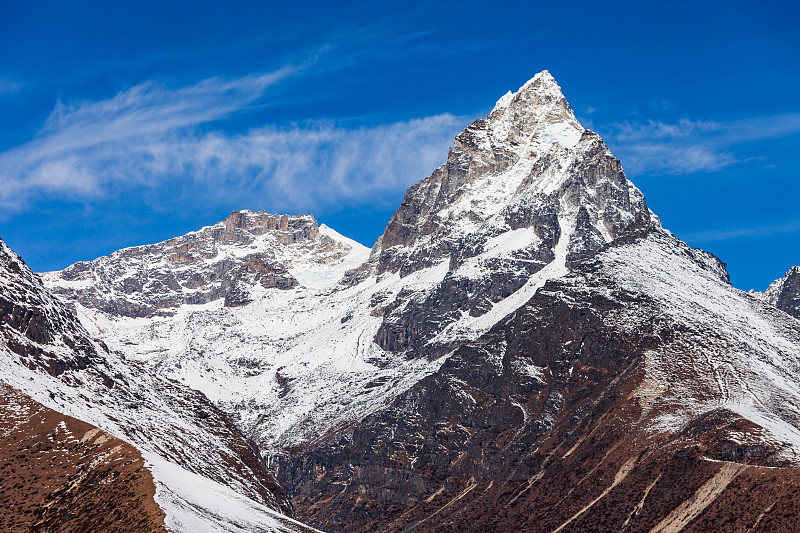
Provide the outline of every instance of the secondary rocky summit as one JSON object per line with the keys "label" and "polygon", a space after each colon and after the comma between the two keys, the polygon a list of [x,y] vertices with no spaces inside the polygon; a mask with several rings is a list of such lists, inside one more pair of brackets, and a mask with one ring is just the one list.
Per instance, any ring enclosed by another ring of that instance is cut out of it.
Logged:
{"label": "secondary rocky summit", "polygon": [[783,278],[774,281],[761,296],[768,302],[796,318],[800,319],[800,266],[793,266],[786,274]]}
{"label": "secondary rocky summit", "polygon": [[[665,230],[600,137],[579,124],[555,80],[543,71],[458,135],[444,165],[412,187],[371,251],[312,221],[243,212],[196,234],[116,254],[45,276],[46,284],[72,302],[84,327],[160,379],[199,390],[259,444],[265,462],[288,490],[300,518],[327,531],[739,531],[789,531],[796,523],[800,435],[800,341],[798,321],[762,299],[731,288],[724,264],[712,255],[689,247]],[[769,294],[791,294],[791,276]]]}
{"label": "secondary rocky summit", "polygon": [[226,306],[236,306],[248,303],[253,286],[286,290],[297,286],[298,282],[288,270],[302,262],[322,263],[343,258],[350,249],[321,232],[314,217],[309,215],[271,215],[264,212],[238,211],[216,225],[156,244],[128,248],[90,262],[79,262],[58,273],[46,275],[48,282],[57,292],[71,300],[112,315],[130,317],[170,316],[178,306],[186,304],[203,304],[223,298]]}

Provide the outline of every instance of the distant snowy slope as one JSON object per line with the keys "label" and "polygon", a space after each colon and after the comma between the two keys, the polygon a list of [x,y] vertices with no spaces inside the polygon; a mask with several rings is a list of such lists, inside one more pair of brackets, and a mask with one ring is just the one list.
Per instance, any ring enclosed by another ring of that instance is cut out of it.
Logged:
{"label": "distant snowy slope", "polygon": [[673,346],[648,355],[648,371],[655,375],[666,376],[677,372],[680,379],[662,384],[658,402],[671,406],[660,410],[663,419],[655,418],[652,430],[676,428],[705,413],[716,409],[725,408],[761,426],[765,432],[763,439],[780,449],[782,458],[800,466],[800,385],[800,330],[795,321],[730,286],[724,267],[710,254],[692,249],[673,237],[657,232],[623,246],[613,246],[599,257],[604,272],[620,289],[648,298],[659,306],[660,316],[696,336],[691,348],[678,350]]}

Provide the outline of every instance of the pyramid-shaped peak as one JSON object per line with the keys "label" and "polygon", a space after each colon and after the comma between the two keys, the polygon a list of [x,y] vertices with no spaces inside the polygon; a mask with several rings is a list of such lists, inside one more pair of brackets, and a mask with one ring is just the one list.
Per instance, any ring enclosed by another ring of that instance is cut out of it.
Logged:
{"label": "pyramid-shaped peak", "polygon": [[554,78],[548,70],[543,70],[535,75],[535,76],[526,82],[520,89],[522,90],[530,86],[536,85],[541,87],[546,86],[552,86],[561,90]]}
{"label": "pyramid-shaped peak", "polygon": [[531,96],[547,97],[557,101],[564,100],[563,94],[560,87],[548,70],[543,70],[530,79],[525,83],[515,92],[509,91],[498,100],[493,110],[493,112],[506,107],[513,102],[523,100],[529,101]]}
{"label": "pyramid-shaped peak", "polygon": [[514,96],[516,100],[527,99],[536,96],[538,102],[544,98],[551,99],[555,101],[565,100],[561,88],[551,74],[546,69],[536,75],[521,86]]}
{"label": "pyramid-shaped peak", "polygon": [[562,122],[569,125],[579,131],[583,131],[570,106],[563,94],[560,87],[548,70],[543,70],[529,80],[513,93],[509,92],[499,99],[489,117],[498,117],[505,114],[504,121],[529,122],[533,119],[538,122],[542,118],[546,118],[547,123]]}
{"label": "pyramid-shaped peak", "polygon": [[[530,153],[532,148],[537,150],[546,144],[554,142],[568,148],[574,146],[582,136],[584,130],[555,80],[548,71],[544,70],[535,75],[514,93],[508,92],[499,99],[486,121],[489,134],[495,142],[507,141],[511,143],[508,149],[521,153]],[[536,146],[527,146],[533,138]]]}
{"label": "pyramid-shaped peak", "polygon": [[553,76],[546,69],[535,76],[524,85],[522,89],[531,86],[540,91],[546,91],[558,94],[560,96],[562,96],[561,88]]}

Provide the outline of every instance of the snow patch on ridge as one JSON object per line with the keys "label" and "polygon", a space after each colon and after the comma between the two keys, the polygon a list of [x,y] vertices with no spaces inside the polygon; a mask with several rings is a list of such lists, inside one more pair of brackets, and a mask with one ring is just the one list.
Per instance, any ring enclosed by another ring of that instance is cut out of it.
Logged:
{"label": "snow patch on ridge", "polygon": [[493,108],[491,113],[495,112],[506,107],[510,103],[514,96],[514,95],[510,90],[505,94],[498,100]]}
{"label": "snow patch on ridge", "polygon": [[366,262],[369,256],[370,249],[352,239],[345,237],[322,223],[319,227],[320,234],[328,237],[349,247],[350,251],[341,261],[334,265],[324,261],[299,263],[298,266],[289,269],[289,273],[303,286],[312,289],[321,290],[333,288],[342,278],[346,271],[353,269]]}
{"label": "snow patch on ridge", "polygon": [[[647,374],[654,379],[637,394],[645,400],[655,392],[663,402],[672,406],[669,411],[659,414],[652,426],[654,431],[678,431],[692,420],[706,412],[725,408],[763,427],[777,444],[790,443],[791,447],[783,447],[784,458],[796,463],[800,457],[800,404],[800,332],[790,317],[734,288],[723,278],[713,257],[699,250],[693,250],[666,232],[660,231],[629,245],[611,247],[602,253],[603,271],[623,289],[648,298],[657,304],[664,315],[703,337],[705,345],[696,347],[680,346],[673,354],[668,345],[664,352],[646,354]],[[683,368],[691,368],[691,379],[668,382],[658,380]],[[708,389],[714,394],[702,393]]]}
{"label": "snow patch on ridge", "polygon": [[572,148],[577,144],[581,137],[583,130],[574,127],[574,125],[563,123],[549,125],[545,128],[542,137],[545,142],[556,143],[567,148]]}

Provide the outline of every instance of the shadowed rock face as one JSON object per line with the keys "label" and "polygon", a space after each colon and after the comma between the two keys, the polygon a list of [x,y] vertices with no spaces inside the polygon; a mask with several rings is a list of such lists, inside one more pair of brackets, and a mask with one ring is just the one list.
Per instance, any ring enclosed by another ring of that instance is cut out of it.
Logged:
{"label": "shadowed rock face", "polygon": [[[56,377],[68,370],[82,370],[88,368],[95,360],[102,363],[102,357],[98,355],[97,348],[74,316],[43,287],[40,278],[29,270],[22,260],[0,241],[0,339],[5,347],[18,357],[19,362],[32,370],[39,368]],[[59,345],[69,350],[69,357],[62,357],[48,346]],[[109,380],[109,376],[103,374],[102,379]]]}
{"label": "shadowed rock face", "polygon": [[794,317],[800,319],[800,266],[793,266],[783,278],[773,282],[764,294],[765,298],[774,305]]}
{"label": "shadowed rock face", "polygon": [[[736,381],[751,379],[745,366],[720,377],[718,367],[738,358],[732,351],[740,340],[724,329],[714,328],[703,312],[689,320],[671,307],[686,307],[662,289],[640,292],[624,273],[618,275],[620,257],[635,264],[659,250],[666,251],[656,268],[691,271],[684,283],[702,280],[731,301],[754,306],[746,296],[728,286],[724,270],[714,258],[694,250],[659,231],[639,232],[617,241],[595,259],[576,265],[571,276],[548,282],[531,300],[479,339],[460,348],[437,371],[350,430],[294,451],[296,459],[279,465],[279,479],[291,489],[299,517],[327,531],[650,531],[739,531],[743,525],[755,531],[791,531],[795,524],[793,507],[800,502],[800,475],[793,449],[727,406],[728,399],[748,394]],[[754,312],[765,313],[794,348],[772,364],[785,364],[800,356],[800,334],[790,321],[758,303]],[[762,391],[761,400],[776,407],[781,403]],[[774,394],[782,394],[775,384],[750,382],[752,387],[775,387]],[[784,422],[797,427],[797,415],[789,413]],[[642,279],[656,277],[656,271],[647,270]]]}

